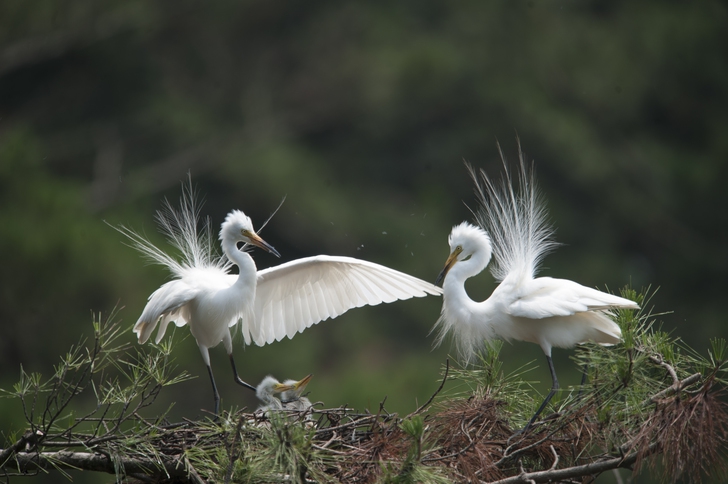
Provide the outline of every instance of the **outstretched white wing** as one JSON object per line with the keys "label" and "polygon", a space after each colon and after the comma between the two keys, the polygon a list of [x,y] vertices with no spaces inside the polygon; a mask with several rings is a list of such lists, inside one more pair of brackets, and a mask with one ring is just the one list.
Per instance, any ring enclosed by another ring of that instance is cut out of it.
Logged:
{"label": "outstretched white wing", "polygon": [[300,259],[258,272],[255,305],[255,320],[251,327],[251,334],[255,343],[261,345],[281,340],[286,336],[290,338],[312,325],[324,320],[337,317],[352,308],[432,295],[442,295],[441,289],[425,281],[381,265],[348,257],[326,256],[318,256]]}
{"label": "outstretched white wing", "polygon": [[570,280],[542,277],[527,281],[518,288],[515,294],[515,298],[508,306],[508,313],[513,316],[534,319],[540,319],[557,316],[569,316],[580,312],[606,310],[621,308],[639,309],[638,305],[633,301],[583,286]]}

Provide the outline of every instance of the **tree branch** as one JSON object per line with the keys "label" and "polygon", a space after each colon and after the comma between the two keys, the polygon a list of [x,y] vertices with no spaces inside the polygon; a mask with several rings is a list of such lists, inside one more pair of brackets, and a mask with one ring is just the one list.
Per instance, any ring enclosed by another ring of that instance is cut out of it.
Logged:
{"label": "tree branch", "polygon": [[426,402],[415,411],[407,416],[406,418],[410,418],[420,413],[431,404],[434,399],[440,392],[443,388],[448,376],[449,370],[449,359],[446,359],[446,366],[444,374],[440,385],[433,395],[429,398],[430,399]]}
{"label": "tree branch", "polygon": [[[575,466],[562,469],[550,469],[545,471],[541,471],[526,473],[493,482],[490,484],[525,484],[531,482],[556,482],[572,478],[598,474],[610,470],[620,468],[628,468],[635,463],[638,457],[639,452],[635,452],[623,457],[616,457],[579,466]],[[648,454],[656,451],[658,447],[658,443],[652,443],[647,450]]]}
{"label": "tree branch", "polygon": [[0,449],[0,468],[4,467],[7,460],[27,446],[35,445],[38,439],[44,435],[39,431],[34,432],[29,430],[13,445],[5,449]]}
{"label": "tree branch", "polygon": [[701,373],[696,373],[673,385],[668,387],[642,402],[643,405],[647,405],[651,403],[654,403],[670,394],[678,391],[699,381],[702,377]]}
{"label": "tree branch", "polygon": [[39,469],[48,470],[53,470],[57,468],[66,469],[77,469],[115,474],[118,470],[122,470],[125,475],[138,474],[159,477],[173,477],[185,479],[189,479],[189,472],[185,465],[168,457],[161,457],[159,461],[136,459],[125,457],[117,457],[113,460],[105,455],[97,453],[60,451],[58,452],[19,452],[15,454],[14,458],[5,463],[4,467],[17,470],[22,473],[30,473]]}

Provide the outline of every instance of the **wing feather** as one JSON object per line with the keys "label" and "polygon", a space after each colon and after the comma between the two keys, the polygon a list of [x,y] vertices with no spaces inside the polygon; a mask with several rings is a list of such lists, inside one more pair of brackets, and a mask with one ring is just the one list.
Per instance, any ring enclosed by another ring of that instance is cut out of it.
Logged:
{"label": "wing feather", "polygon": [[335,266],[333,273],[333,278],[334,284],[326,288],[334,293],[332,299],[334,310],[330,316],[333,318],[343,314],[348,308],[345,304],[347,288],[350,282],[347,278],[341,276],[341,275]]}
{"label": "wing feather", "polygon": [[390,285],[385,281],[376,279],[363,279],[362,282],[369,284],[372,289],[372,291],[382,302],[387,303],[392,302],[397,299],[392,293]]}
{"label": "wing feather", "polygon": [[556,316],[569,316],[581,312],[607,310],[621,308],[639,309],[638,305],[633,301],[583,286],[570,280],[541,277],[527,282],[520,286],[516,298],[508,305],[508,313],[513,316],[535,319],[541,319]]}
{"label": "wing feather", "polygon": [[258,272],[255,305],[255,320],[253,326],[254,341],[260,345],[290,337],[318,322],[338,316],[352,308],[430,295],[442,295],[441,289],[427,282],[395,270],[370,262],[347,257],[327,256],[317,256],[297,260]]}
{"label": "wing feather", "polygon": [[317,314],[316,312],[315,318],[320,321],[326,318],[327,314],[329,314],[329,305],[326,297],[324,285],[319,281],[314,282],[314,292],[317,309]]}
{"label": "wing feather", "polygon": [[352,272],[350,276],[356,282],[351,284],[352,287],[355,292],[355,298],[360,303],[357,308],[366,304],[373,305],[379,304],[380,299],[377,295],[377,288],[368,280],[356,272]]}

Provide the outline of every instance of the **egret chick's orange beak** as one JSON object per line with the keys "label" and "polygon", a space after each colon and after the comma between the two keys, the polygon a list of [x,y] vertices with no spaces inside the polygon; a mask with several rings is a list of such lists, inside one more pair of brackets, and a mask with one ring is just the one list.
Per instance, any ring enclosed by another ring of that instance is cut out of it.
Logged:
{"label": "egret chick's orange beak", "polygon": [[254,232],[244,231],[243,235],[245,235],[250,241],[250,243],[280,258],[280,255],[276,249],[265,241],[257,234]]}
{"label": "egret chick's orange beak", "polygon": [[450,269],[453,267],[458,260],[458,257],[462,251],[462,247],[456,247],[450,255],[446,261],[445,266],[438,276],[435,282],[435,285],[441,285]]}

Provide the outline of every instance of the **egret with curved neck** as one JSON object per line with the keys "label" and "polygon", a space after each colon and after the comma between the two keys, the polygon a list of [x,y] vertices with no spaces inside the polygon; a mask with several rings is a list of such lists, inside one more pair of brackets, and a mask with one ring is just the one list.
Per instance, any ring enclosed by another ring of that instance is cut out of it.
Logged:
{"label": "egret with curved neck", "polygon": [[[449,237],[450,254],[435,284],[443,283],[443,303],[441,315],[435,327],[440,331],[435,343],[440,344],[447,334],[452,334],[460,357],[469,363],[488,340],[495,339],[527,341],[539,345],[546,356],[552,379],[552,388],[525,428],[530,427],[552,398],[559,386],[551,355],[553,347],[568,348],[589,341],[604,345],[612,345],[621,342],[621,329],[609,316],[609,310],[640,308],[633,301],[586,287],[569,280],[535,276],[541,259],[555,244],[552,239],[553,230],[546,222],[546,210],[536,188],[532,173],[527,170],[519,143],[520,168],[518,189],[514,188],[505,159],[501,153],[506,172],[500,184],[493,183],[481,169],[480,176],[467,164],[468,169],[475,183],[480,207],[475,213],[478,226],[464,222],[453,227]],[[499,284],[488,299],[479,303],[471,299],[465,289],[464,282],[483,271],[489,263],[494,277]]]}

